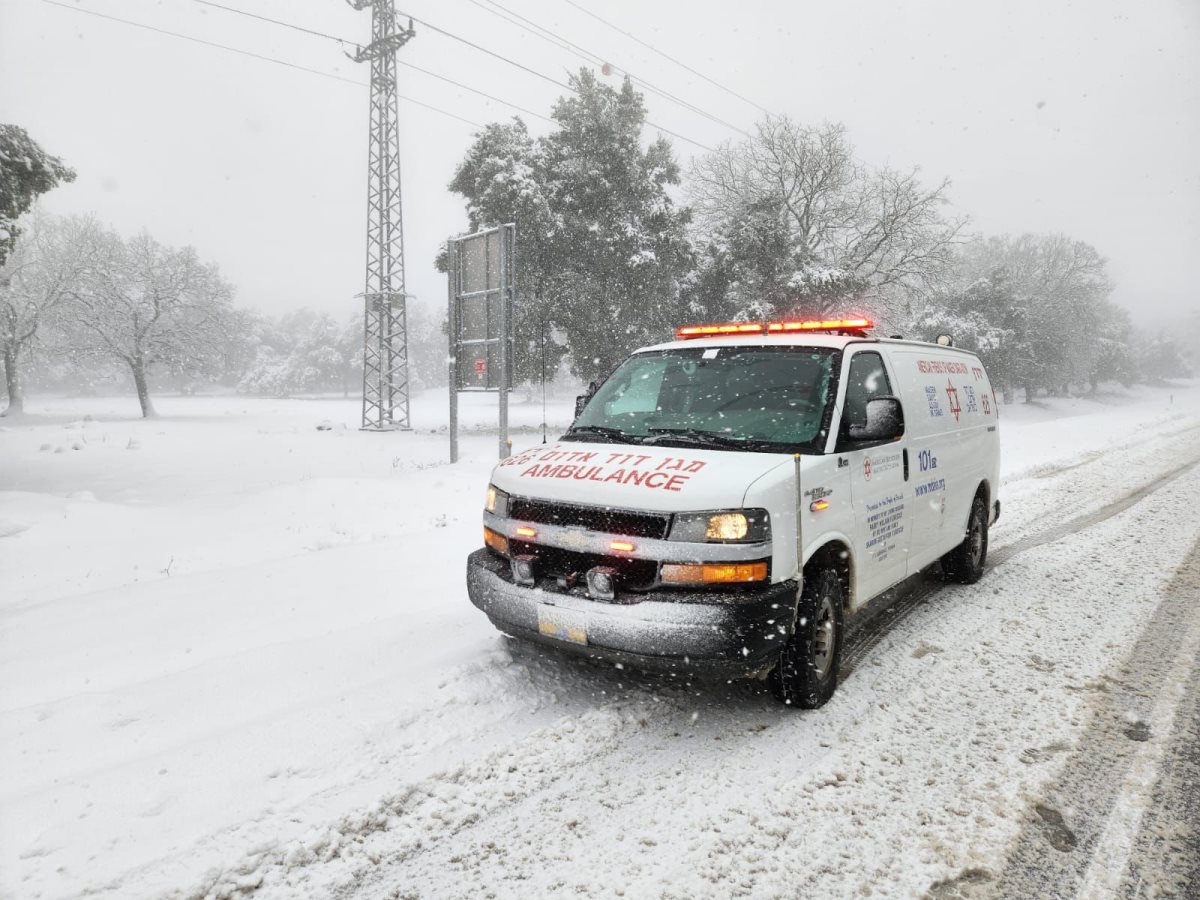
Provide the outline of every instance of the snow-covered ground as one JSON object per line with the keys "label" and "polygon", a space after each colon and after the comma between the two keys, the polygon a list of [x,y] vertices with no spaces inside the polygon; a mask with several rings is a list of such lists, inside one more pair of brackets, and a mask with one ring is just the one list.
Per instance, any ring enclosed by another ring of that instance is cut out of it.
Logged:
{"label": "snow-covered ground", "polygon": [[[448,465],[444,392],[414,403],[414,433],[361,434],[355,401],[159,398],[160,419],[140,421],[129,398],[31,401],[28,417],[0,421],[0,897],[219,895],[257,888],[261,896],[537,896],[555,892],[602,896],[919,896],[939,881],[999,868],[1063,755],[1028,751],[1073,743],[1089,721],[1089,686],[1122,663],[1175,571],[1200,538],[1200,469],[1190,469],[1131,507],[1076,533],[1012,556],[975,586],[945,588],[902,621],[859,663],[827,707],[806,715],[775,706],[758,683],[691,687],[509,643],[465,598],[464,557],[480,543],[480,504],[495,452],[494,397],[464,396],[463,461]],[[992,535],[994,552],[1100,509],[1200,456],[1200,385],[1104,392],[1099,397],[1002,408],[1003,515]],[[515,449],[540,441],[541,404],[515,404]],[[570,403],[554,402],[548,419],[560,428],[570,417]]]}

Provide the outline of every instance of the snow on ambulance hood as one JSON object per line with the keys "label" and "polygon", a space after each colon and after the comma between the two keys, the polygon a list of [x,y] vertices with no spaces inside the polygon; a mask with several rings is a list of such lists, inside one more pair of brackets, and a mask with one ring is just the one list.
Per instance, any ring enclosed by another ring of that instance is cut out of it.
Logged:
{"label": "snow on ambulance hood", "polygon": [[565,502],[668,512],[740,507],[749,485],[777,466],[793,463],[791,455],[622,444],[563,442],[531,449],[501,461],[493,471],[492,483],[509,494]]}

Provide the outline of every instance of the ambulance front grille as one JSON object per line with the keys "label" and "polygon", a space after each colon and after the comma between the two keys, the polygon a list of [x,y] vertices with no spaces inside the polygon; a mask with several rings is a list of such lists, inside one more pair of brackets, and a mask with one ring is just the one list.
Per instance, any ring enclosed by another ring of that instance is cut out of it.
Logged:
{"label": "ambulance front grille", "polygon": [[529,522],[581,528],[592,531],[635,537],[665,539],[671,522],[668,515],[600,507],[572,505],[528,498],[513,497],[510,501],[508,516],[515,520]]}
{"label": "ambulance front grille", "polygon": [[588,570],[594,567],[603,566],[615,569],[619,589],[636,591],[649,589],[655,584],[658,571],[658,562],[650,560],[578,552],[512,539],[509,544],[513,555],[533,555],[536,560],[535,570],[539,578],[555,578],[562,575],[573,579],[573,583],[582,584]]}

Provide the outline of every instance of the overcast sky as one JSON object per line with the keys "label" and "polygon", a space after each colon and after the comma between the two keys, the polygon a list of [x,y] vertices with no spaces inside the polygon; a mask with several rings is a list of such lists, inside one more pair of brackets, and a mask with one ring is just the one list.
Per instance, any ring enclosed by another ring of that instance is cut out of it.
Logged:
{"label": "overcast sky", "polygon": [[[801,121],[841,120],[866,161],[920,168],[930,182],[950,177],[953,205],[982,233],[1062,231],[1092,243],[1109,259],[1119,302],[1145,316],[1200,308],[1195,270],[1200,244],[1200,5],[1192,0],[844,2],[576,0],[601,16],[766,108]],[[274,313],[309,306],[348,316],[363,288],[367,88],[83,14],[88,9],[366,82],[368,71],[346,59],[337,43],[185,0],[64,0],[73,10],[38,0],[0,0],[0,121],[17,124],[79,171],[79,180],[46,196],[43,207],[57,213],[91,212],[127,234],[145,228],[163,242],[193,245],[235,283],[242,304]],[[409,290],[424,304],[444,304],[445,282],[431,264],[442,240],[466,226],[461,201],[444,189],[475,127],[402,100],[403,183]],[[504,6],[739,127],[748,129],[762,113],[559,0],[497,0]],[[561,89],[420,25],[400,58],[545,115]],[[560,80],[583,61],[494,16],[485,0],[396,0],[403,10]],[[230,6],[366,43],[370,12],[355,12],[342,0],[219,0]],[[515,111],[410,69],[401,69],[401,93],[478,123],[507,118]],[[659,97],[649,96],[651,120],[709,147],[740,135]],[[681,162],[704,150],[673,138]],[[546,123],[523,115],[536,134]]]}

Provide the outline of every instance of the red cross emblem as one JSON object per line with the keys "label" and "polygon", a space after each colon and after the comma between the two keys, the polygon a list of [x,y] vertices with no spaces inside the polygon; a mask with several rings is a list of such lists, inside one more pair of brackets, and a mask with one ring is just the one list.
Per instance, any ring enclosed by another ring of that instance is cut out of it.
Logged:
{"label": "red cross emblem", "polygon": [[864,479],[868,481],[872,478],[872,464],[869,457],[865,457],[863,464]]}
{"label": "red cross emblem", "polygon": [[957,390],[948,379],[946,391],[948,399],[950,411],[958,422],[961,410],[961,406],[959,400]]}

